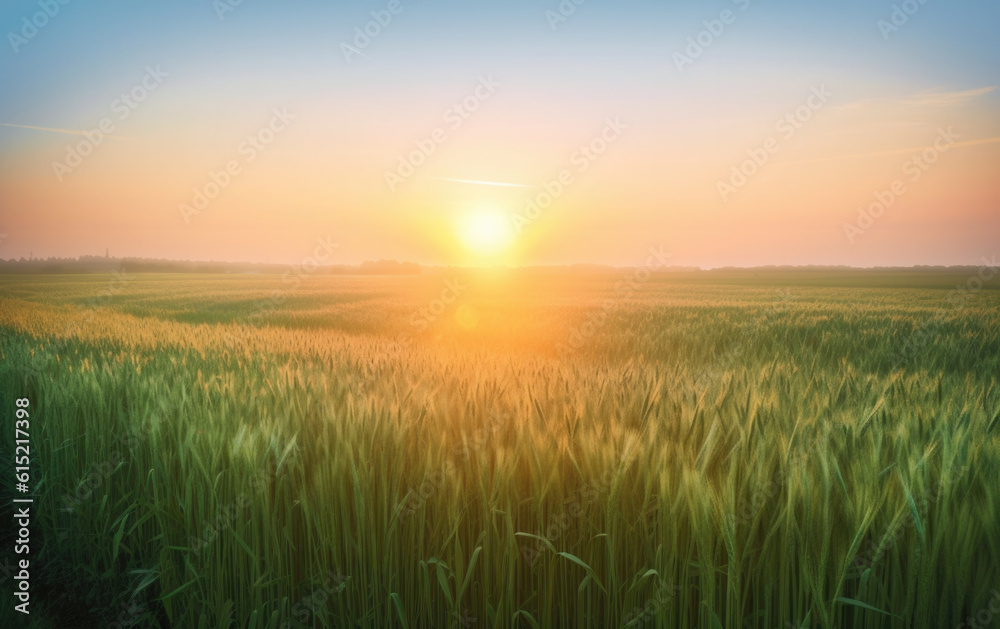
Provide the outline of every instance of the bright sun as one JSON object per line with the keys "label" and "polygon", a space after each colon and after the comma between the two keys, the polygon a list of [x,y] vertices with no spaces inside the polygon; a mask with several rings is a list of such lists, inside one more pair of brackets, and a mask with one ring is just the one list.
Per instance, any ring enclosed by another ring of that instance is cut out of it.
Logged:
{"label": "bright sun", "polygon": [[509,218],[501,212],[492,210],[478,210],[464,216],[459,227],[459,234],[463,243],[469,250],[482,255],[491,255],[499,253],[506,249],[511,243],[513,235]]}

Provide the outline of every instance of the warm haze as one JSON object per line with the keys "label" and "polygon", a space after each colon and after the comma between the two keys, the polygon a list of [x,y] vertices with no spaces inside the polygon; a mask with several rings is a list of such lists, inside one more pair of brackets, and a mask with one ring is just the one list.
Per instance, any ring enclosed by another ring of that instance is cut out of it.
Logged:
{"label": "warm haze", "polygon": [[0,435],[0,485],[0,628],[480,629],[966,629],[1000,622],[1000,204],[1000,2],[983,0],[712,1],[499,0],[173,0],[166,2],[7,0],[1,12],[0,77]]}
{"label": "warm haze", "polygon": [[[167,258],[299,262],[318,236],[336,239],[344,263],[384,258],[453,265],[638,264],[649,245],[665,245],[679,265],[843,264],[851,266],[976,263],[1000,235],[996,173],[1000,160],[1000,50],[994,38],[1000,10],[993,2],[917,3],[894,15],[893,3],[781,4],[747,1],[665,6],[658,3],[401,2],[395,3],[174,3],[168,8],[112,2],[93,7],[70,2],[32,29],[36,3],[9,2],[0,13],[8,37],[0,72],[17,93],[0,104],[0,257],[111,255]],[[892,205],[860,235],[844,228],[897,183]],[[90,152],[83,132],[101,128],[111,132]],[[213,193],[213,177],[228,184],[206,205],[195,192]],[[552,203],[530,210],[547,186],[556,193]],[[87,157],[69,155],[83,141]],[[932,163],[913,165],[924,152]]]}

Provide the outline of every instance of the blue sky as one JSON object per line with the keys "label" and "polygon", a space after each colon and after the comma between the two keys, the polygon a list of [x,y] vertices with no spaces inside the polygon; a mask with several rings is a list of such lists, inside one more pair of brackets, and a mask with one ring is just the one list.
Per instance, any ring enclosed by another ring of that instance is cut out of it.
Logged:
{"label": "blue sky", "polygon": [[[676,166],[694,161],[723,174],[739,150],[725,148],[725,140],[751,147],[767,126],[818,84],[835,85],[836,107],[908,101],[916,94],[961,94],[962,109],[920,123],[929,129],[944,120],[966,122],[967,138],[999,136],[996,126],[1000,60],[1000,3],[979,1],[909,3],[918,10],[886,38],[878,21],[890,22],[898,2],[586,2],[555,24],[560,2],[446,2],[398,0],[400,9],[358,56],[346,61],[341,46],[390,2],[269,2],[246,0],[219,16],[219,1],[50,3],[59,10],[30,38],[21,39],[24,25],[46,2],[5,2],[0,17],[6,43],[0,55],[5,96],[0,105],[0,228],[20,234],[21,245],[54,255],[77,255],[66,236],[47,239],[30,215],[76,216],[84,233],[132,230],[105,238],[127,252],[151,249],[164,256],[200,256],[251,258],[261,245],[219,247],[212,229],[227,230],[222,218],[193,237],[176,224],[173,201],[122,222],[122,212],[74,214],[73,201],[90,208],[101,205],[98,176],[83,196],[77,188],[99,168],[86,163],[57,196],[46,179],[52,161],[65,152],[67,134],[10,125],[69,130],[90,128],[108,113],[110,100],[140,81],[149,65],[169,74],[162,88],[116,129],[120,135],[150,140],[178,163],[191,160],[193,172],[175,186],[183,191],[276,105],[302,111],[299,133],[322,139],[332,156],[328,168],[316,162],[322,148],[299,136],[274,150],[305,154],[289,186],[316,185],[323,176],[341,181],[351,206],[329,209],[340,229],[359,229],[357,257],[384,254],[430,262],[454,261],[450,253],[405,238],[432,197],[387,199],[382,189],[363,190],[356,182],[369,176],[374,187],[397,153],[431,127],[448,104],[462,98],[481,76],[496,76],[504,94],[464,130],[463,146],[448,146],[450,165],[490,154],[480,168],[453,174],[472,179],[512,177],[538,180],[560,165],[576,138],[586,137],[609,115],[625,115],[644,131],[620,166],[636,177],[611,177],[594,198],[614,198],[616,184],[639,196],[629,228],[595,248],[550,242],[518,259],[524,262],[574,262],[588,251],[598,251],[602,261],[627,262],[643,232],[719,234],[719,221],[700,224],[682,208],[660,221],[656,208],[709,202],[669,184],[698,178]],[[733,20],[682,73],[673,58],[726,10]],[[691,251],[687,262],[702,264],[778,262],[729,245],[730,255],[709,247]],[[828,248],[814,262],[873,264],[904,258]],[[351,217],[358,207],[408,211],[396,226],[376,221],[367,226]],[[578,204],[586,226],[578,239],[606,231],[598,210]],[[295,229],[313,234],[319,209],[302,200]],[[994,198],[978,198],[967,230],[982,235],[981,218]],[[157,160],[136,153],[116,163],[123,174]],[[148,231],[181,230],[165,244],[148,242]],[[260,229],[273,227],[278,208],[260,208]],[[275,244],[268,257],[295,257],[293,244]],[[788,261],[803,261],[812,244],[787,252]],[[903,137],[886,138],[882,149],[907,148]],[[176,173],[159,165],[164,191]],[[654,192],[650,181],[666,170],[663,188]],[[941,257],[942,263],[964,257],[957,249]],[[904,240],[893,240],[886,251],[904,251]],[[518,168],[517,162],[536,160],[533,171]],[[35,193],[24,183],[38,177]],[[848,133],[868,128],[841,126]]]}

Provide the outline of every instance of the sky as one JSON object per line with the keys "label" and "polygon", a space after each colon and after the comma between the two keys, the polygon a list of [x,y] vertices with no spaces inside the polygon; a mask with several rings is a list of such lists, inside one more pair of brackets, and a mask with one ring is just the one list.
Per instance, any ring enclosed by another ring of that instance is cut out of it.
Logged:
{"label": "sky", "polygon": [[651,247],[669,252],[672,264],[689,266],[974,264],[1000,249],[1000,4],[983,0],[780,2],[717,0],[712,2],[389,0],[342,2],[238,0],[151,2],[48,0],[7,0],[0,9],[0,81],[0,258],[88,255],[297,263],[313,255],[318,241],[338,243],[332,264],[391,258],[435,265],[643,264]]}

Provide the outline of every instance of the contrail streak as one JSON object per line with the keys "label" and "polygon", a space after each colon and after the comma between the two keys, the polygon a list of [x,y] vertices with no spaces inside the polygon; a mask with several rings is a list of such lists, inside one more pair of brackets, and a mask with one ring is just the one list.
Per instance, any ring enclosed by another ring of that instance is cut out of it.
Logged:
{"label": "contrail streak", "polygon": [[345,44],[341,44],[349,50],[353,52],[374,62],[376,61],[367,55],[366,55],[356,48]]}
{"label": "contrail streak", "polygon": [[[29,129],[34,130],[75,135],[85,135],[85,131],[75,130],[71,130],[36,126],[7,123],[0,123],[0,126]],[[110,134],[104,134],[104,137],[107,137],[119,139],[126,139],[130,140],[135,139],[130,137]]]}

